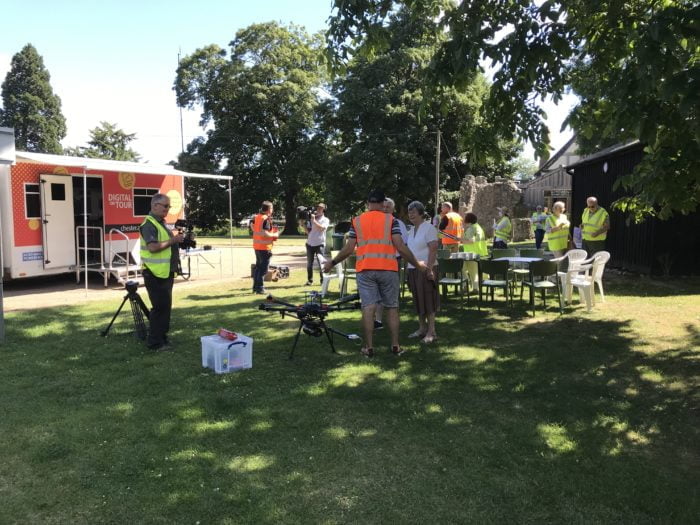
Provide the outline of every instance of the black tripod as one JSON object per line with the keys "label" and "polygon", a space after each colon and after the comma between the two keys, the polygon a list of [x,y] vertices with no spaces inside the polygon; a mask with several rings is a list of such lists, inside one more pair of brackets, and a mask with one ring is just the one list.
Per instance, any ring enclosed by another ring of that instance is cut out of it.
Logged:
{"label": "black tripod", "polygon": [[147,336],[147,328],[145,320],[149,318],[149,310],[140,296],[137,291],[138,286],[138,282],[130,280],[125,283],[125,288],[128,292],[124,297],[122,302],[105,330],[101,332],[102,337],[106,337],[114,322],[121,311],[127,300],[129,300],[133,317],[136,336],[141,340],[145,340]]}

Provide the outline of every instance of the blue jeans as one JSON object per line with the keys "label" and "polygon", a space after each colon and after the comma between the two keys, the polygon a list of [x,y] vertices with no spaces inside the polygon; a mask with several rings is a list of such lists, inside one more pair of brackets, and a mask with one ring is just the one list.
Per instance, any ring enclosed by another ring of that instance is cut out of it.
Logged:
{"label": "blue jeans", "polygon": [[535,239],[536,249],[540,249],[545,235],[545,230],[541,229],[536,229],[534,233]]}
{"label": "blue jeans", "polygon": [[270,250],[254,250],[256,257],[256,264],[254,274],[253,287],[253,291],[261,291],[264,289],[263,280],[268,270],[270,261],[272,254]]}

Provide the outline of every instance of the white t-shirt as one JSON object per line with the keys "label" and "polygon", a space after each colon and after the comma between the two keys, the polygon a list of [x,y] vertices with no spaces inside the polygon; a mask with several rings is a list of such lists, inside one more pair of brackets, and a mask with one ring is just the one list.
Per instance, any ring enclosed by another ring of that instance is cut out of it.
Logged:
{"label": "white t-shirt", "polygon": [[312,228],[308,234],[307,241],[308,246],[320,246],[321,244],[325,244],[326,236],[326,232],[328,227],[330,223],[329,219],[324,215],[324,216],[316,219],[316,221],[322,225],[322,229],[311,222]]}
{"label": "white t-shirt", "polygon": [[[408,235],[407,245],[409,249],[414,255],[418,261],[422,261],[427,264],[429,256],[429,250],[428,243],[433,242],[437,242],[438,238],[437,234],[437,230],[431,223],[423,221],[418,227],[414,226],[411,230]],[[408,262],[408,269],[415,267]]]}

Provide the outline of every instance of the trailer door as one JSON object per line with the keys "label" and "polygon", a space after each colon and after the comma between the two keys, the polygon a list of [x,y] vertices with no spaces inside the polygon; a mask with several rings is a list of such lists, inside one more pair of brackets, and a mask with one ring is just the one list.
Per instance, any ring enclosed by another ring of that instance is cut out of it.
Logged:
{"label": "trailer door", "polygon": [[76,264],[74,210],[72,180],[70,176],[58,175],[40,175],[41,185],[42,223],[44,262],[44,268],[58,268],[71,266]]}

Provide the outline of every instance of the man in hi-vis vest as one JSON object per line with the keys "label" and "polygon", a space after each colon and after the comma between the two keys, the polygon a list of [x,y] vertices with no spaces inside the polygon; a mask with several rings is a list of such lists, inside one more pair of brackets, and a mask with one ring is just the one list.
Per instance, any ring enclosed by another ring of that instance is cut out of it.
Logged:
{"label": "man in hi-vis vest", "polygon": [[256,260],[253,282],[253,293],[260,294],[266,294],[267,292],[264,287],[263,282],[269,268],[270,260],[272,256],[272,247],[274,242],[279,236],[277,229],[274,225],[272,217],[273,211],[273,204],[269,201],[264,201],[261,206],[261,211],[255,217],[252,228],[253,232],[253,244]]}
{"label": "man in hi-vis vest", "polygon": [[391,337],[391,352],[396,355],[401,355],[403,351],[399,344],[399,317],[398,310],[399,288],[399,271],[396,252],[418,269],[429,272],[428,277],[435,278],[424,262],[419,262],[403,242],[398,221],[390,214],[384,212],[385,194],[380,190],[372,190],[368,197],[368,211],[353,219],[347,242],[343,248],[333,259],[324,263],[324,272],[328,273],[337,264],[352,254],[357,246],[356,259],[357,284],[362,306],[362,320],[364,344],[360,352],[367,357],[373,357],[373,336],[376,307],[380,303],[387,312],[387,321]]}
{"label": "man in hi-vis vest", "polygon": [[453,210],[451,202],[444,202],[441,206],[441,219],[438,227],[439,233],[444,233],[450,235],[441,237],[442,249],[448,249],[452,252],[458,252],[463,234],[463,221],[461,216]]}
{"label": "man in hi-vis vest", "polygon": [[581,225],[583,240],[583,249],[587,251],[589,257],[592,257],[597,252],[605,250],[605,243],[610,226],[608,212],[603,208],[599,206],[596,197],[591,196],[587,200],[587,207],[582,214],[582,221]]}
{"label": "man in hi-vis vest", "polygon": [[143,272],[144,283],[152,306],[149,317],[149,331],[147,341],[148,348],[155,350],[170,350],[167,334],[169,329],[172,304],[172,291],[175,274],[179,271],[179,243],[183,241],[184,237],[182,233],[173,234],[171,230],[166,226],[165,219],[170,208],[170,200],[168,196],[158,193],[151,198],[151,211],[140,226],[140,255]]}

